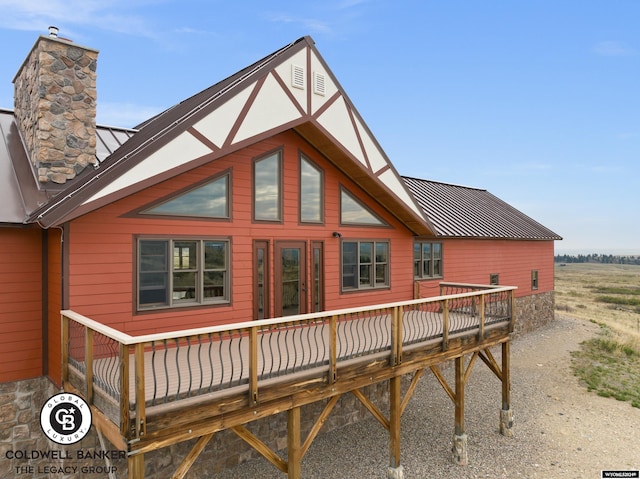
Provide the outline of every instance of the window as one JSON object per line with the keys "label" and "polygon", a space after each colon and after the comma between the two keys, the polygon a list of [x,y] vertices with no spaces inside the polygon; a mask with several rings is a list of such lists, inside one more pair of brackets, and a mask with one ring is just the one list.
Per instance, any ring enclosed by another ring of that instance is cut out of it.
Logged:
{"label": "window", "polygon": [[499,274],[495,273],[491,273],[493,274],[490,274],[489,284],[492,285],[499,285]]}
{"label": "window", "polygon": [[253,188],[254,212],[254,219],[260,221],[282,221],[282,215],[281,152],[276,152],[266,157],[259,159],[254,162]]}
{"label": "window", "polygon": [[202,217],[215,218],[229,218],[230,214],[229,199],[229,173],[222,176],[190,190],[177,196],[145,210],[140,213],[145,214],[158,215]]}
{"label": "window", "polygon": [[341,189],[340,218],[341,224],[364,225],[385,226],[386,224],[357,199],[344,189]]}
{"label": "window", "polygon": [[389,287],[389,242],[361,241],[344,241],[342,244],[342,290],[353,290],[373,288]]}
{"label": "window", "polygon": [[422,241],[416,241],[414,244],[414,277],[419,279],[423,278],[443,277],[442,256],[442,244]]}
{"label": "window", "polygon": [[305,223],[322,223],[324,219],[323,216],[323,206],[324,202],[323,193],[323,172],[316,167],[312,162],[303,156],[300,156],[300,222]]}
{"label": "window", "polygon": [[537,290],[538,288],[538,270],[532,270],[531,273],[531,289],[533,290]]}
{"label": "window", "polygon": [[138,309],[149,309],[179,306],[229,302],[229,242],[225,240],[161,239],[140,239],[138,243]]}

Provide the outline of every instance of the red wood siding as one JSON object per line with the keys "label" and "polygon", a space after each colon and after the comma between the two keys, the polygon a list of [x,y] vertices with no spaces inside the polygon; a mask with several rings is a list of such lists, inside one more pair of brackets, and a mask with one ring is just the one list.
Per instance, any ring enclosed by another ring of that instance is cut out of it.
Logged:
{"label": "red wood siding", "polygon": [[[274,244],[280,240],[305,240],[309,250],[310,241],[323,241],[325,262],[324,283],[325,309],[331,309],[408,299],[413,295],[412,260],[412,234],[296,134],[289,131],[107,206],[74,221],[70,225],[69,257],[70,273],[69,282],[70,308],[130,334],[140,334],[251,320],[253,316],[253,240],[269,240],[271,263],[274,259]],[[231,243],[232,274],[231,305],[204,308],[176,309],[135,314],[135,235],[168,235],[172,237],[195,236],[229,238]],[[231,170],[232,221],[187,220],[147,217],[121,217],[132,211],[225,170]],[[390,240],[391,285],[389,289],[344,293],[340,289],[340,240],[331,234],[338,230],[344,239]],[[252,222],[252,159],[279,148],[283,149],[283,186],[284,200],[282,225]],[[325,220],[323,225],[299,225],[299,151],[324,170]],[[387,227],[339,226],[339,206],[340,184],[347,188],[391,226]],[[272,315],[274,287],[270,287]],[[307,254],[307,270],[310,271],[310,254]],[[272,265],[270,272],[273,285],[274,269]]]}
{"label": "red wood siding", "polygon": [[[438,295],[440,281],[489,284],[490,274],[499,274],[499,284],[507,286],[517,286],[516,296],[519,297],[539,293],[554,291],[554,241],[481,240],[465,239],[451,239],[443,241],[443,256],[444,278],[422,281],[420,285],[420,296],[425,297]],[[531,270],[538,270],[538,290],[531,290]]]}
{"label": "red wood siding", "polygon": [[37,229],[0,228],[0,297],[0,329],[2,333],[0,337],[0,383],[36,377],[42,375],[42,294],[42,260],[41,230]]}

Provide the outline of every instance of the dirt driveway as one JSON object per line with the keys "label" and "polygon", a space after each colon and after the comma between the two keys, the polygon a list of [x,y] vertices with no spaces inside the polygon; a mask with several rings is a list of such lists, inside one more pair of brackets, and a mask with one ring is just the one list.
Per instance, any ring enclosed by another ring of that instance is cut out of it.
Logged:
{"label": "dirt driveway", "polygon": [[[498,433],[499,413],[501,402],[500,381],[478,360],[466,386],[465,427],[468,437],[469,465],[465,467],[453,464],[450,453],[454,413],[453,404],[432,375],[425,373],[402,418],[402,459],[405,479],[469,479],[473,478],[600,479],[602,470],[640,470],[640,409],[613,399],[599,397],[580,386],[570,369],[570,351],[578,350],[580,342],[597,334],[598,327],[590,322],[559,316],[553,323],[512,342],[512,406],[515,421],[513,438],[506,438]],[[388,434],[375,420],[370,419],[319,436],[303,459],[302,472],[305,479],[385,478],[389,455]],[[253,479],[286,477],[260,458],[213,477],[228,479],[239,477]],[[452,384],[453,367],[443,372]],[[499,360],[499,348],[493,354]]]}

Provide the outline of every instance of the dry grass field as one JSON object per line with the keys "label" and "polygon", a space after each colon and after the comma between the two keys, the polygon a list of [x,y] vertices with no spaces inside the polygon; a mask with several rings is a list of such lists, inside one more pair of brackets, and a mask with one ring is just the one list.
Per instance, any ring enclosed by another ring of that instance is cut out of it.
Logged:
{"label": "dry grass field", "polygon": [[562,314],[594,322],[600,326],[600,336],[582,343],[582,350],[573,354],[572,368],[588,389],[602,396],[611,397],[624,401],[630,401],[633,406],[640,408],[640,266],[632,265],[577,263],[555,264],[556,309]]}

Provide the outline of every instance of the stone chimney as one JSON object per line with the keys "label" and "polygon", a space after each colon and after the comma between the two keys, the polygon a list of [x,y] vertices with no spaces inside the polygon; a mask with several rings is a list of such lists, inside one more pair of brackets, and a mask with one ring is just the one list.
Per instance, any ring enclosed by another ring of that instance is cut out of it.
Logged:
{"label": "stone chimney", "polygon": [[57,29],[52,27],[50,37],[40,36],[13,80],[15,117],[32,165],[40,183],[52,182],[62,184],[78,175],[87,165],[96,163],[96,71],[98,51],[77,45],[70,41],[57,37]]}

